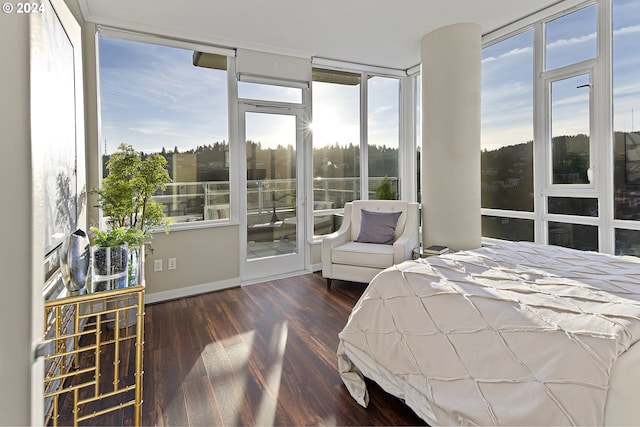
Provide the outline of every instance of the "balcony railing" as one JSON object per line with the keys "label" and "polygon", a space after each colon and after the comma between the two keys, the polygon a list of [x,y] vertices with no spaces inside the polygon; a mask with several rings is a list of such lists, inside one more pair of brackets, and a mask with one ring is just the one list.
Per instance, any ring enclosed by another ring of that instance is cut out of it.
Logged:
{"label": "balcony railing", "polygon": [[[164,191],[154,196],[155,200],[164,206],[165,212],[171,219],[173,223],[178,223],[208,220],[229,219],[230,187],[228,181],[201,181],[199,182],[175,182],[168,184]],[[247,180],[247,208],[249,225],[283,219],[294,215],[296,207],[296,179],[270,179],[266,180]],[[313,195],[314,211],[343,208],[345,203],[360,198],[360,177],[347,177],[345,178],[314,178],[313,183]],[[384,177],[369,177],[369,198],[373,198],[377,187]],[[389,177],[393,191],[398,195],[398,177]]]}

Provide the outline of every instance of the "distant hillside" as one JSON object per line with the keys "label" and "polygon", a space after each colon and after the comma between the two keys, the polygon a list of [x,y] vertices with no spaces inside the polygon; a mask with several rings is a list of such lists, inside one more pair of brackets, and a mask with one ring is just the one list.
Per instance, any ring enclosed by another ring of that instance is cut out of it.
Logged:
{"label": "distant hillside", "polygon": [[[533,211],[533,141],[529,142],[507,146],[494,150],[483,150],[481,154],[481,163],[482,207],[487,208]],[[634,194],[640,193],[640,133],[614,132],[614,185],[616,192],[615,208],[617,219],[635,219],[640,218],[639,208],[628,200],[634,200]],[[569,136],[561,136],[553,139],[553,178],[555,184],[588,183],[587,172],[589,165],[589,138],[584,134]]]}
{"label": "distant hillside", "polygon": [[495,150],[484,150],[481,154],[481,175],[482,197],[482,207],[499,209],[533,211],[533,141],[499,148]]}

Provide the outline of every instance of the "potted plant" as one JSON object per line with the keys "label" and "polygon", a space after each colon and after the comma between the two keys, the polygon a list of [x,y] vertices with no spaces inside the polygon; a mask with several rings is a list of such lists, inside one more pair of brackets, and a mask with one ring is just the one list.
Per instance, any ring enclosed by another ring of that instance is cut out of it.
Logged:
{"label": "potted plant", "polygon": [[147,243],[150,238],[150,230],[162,226],[167,232],[170,223],[165,215],[163,206],[151,198],[159,190],[164,190],[171,179],[167,171],[167,161],[162,155],[156,154],[143,158],[131,145],[121,144],[118,149],[106,163],[109,173],[102,181],[100,188],[93,191],[98,197],[98,205],[102,210],[104,216],[108,217],[107,224],[111,227],[138,228],[142,233],[143,238],[141,243]]}
{"label": "potted plant", "polygon": [[123,227],[114,228],[105,231],[101,231],[94,227],[90,228],[94,234],[93,243],[95,244],[91,247],[92,259],[92,282],[94,291],[99,291],[116,288],[125,287],[127,284],[128,275],[129,255],[128,243],[126,237],[128,230]]}
{"label": "potted plant", "polygon": [[[108,175],[102,180],[100,188],[92,190],[98,197],[98,205],[106,219],[106,230],[91,229],[94,233],[93,244],[100,247],[111,247],[115,244],[122,245],[126,243],[129,255],[129,285],[137,285],[137,272],[140,247],[150,244],[151,230],[162,226],[168,233],[170,223],[165,215],[163,206],[151,198],[159,190],[164,190],[171,180],[167,171],[167,160],[159,154],[144,157],[130,145],[121,144],[116,152],[112,154],[106,165],[109,171]],[[98,275],[100,270],[96,268],[93,273]]]}

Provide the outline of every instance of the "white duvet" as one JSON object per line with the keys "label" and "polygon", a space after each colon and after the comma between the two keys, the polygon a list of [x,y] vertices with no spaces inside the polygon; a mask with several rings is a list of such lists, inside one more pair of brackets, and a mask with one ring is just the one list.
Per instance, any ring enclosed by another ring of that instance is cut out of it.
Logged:
{"label": "white duvet", "polygon": [[603,425],[612,368],[618,358],[640,338],[640,261],[635,258],[626,258],[529,243],[509,243],[475,250],[403,263],[381,272],[371,283],[356,305],[339,338],[338,358],[340,375],[353,397],[364,407],[369,403],[363,376],[372,377],[390,392],[402,398],[428,422],[440,424],[515,425]]}

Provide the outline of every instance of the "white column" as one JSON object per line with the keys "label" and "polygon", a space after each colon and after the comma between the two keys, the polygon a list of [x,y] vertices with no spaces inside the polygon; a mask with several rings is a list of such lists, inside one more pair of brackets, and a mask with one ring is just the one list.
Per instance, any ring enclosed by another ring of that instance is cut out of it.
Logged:
{"label": "white column", "polygon": [[481,247],[480,149],[481,27],[475,23],[462,23],[441,28],[424,36],[422,40],[422,126],[423,130],[422,145],[422,217],[423,245],[428,246],[434,244],[445,245],[457,251]]}

